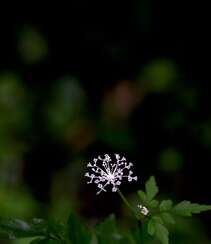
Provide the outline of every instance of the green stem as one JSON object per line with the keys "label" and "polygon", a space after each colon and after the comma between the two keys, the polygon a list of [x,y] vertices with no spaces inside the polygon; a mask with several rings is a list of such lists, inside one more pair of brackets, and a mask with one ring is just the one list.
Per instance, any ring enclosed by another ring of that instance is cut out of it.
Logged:
{"label": "green stem", "polygon": [[143,230],[142,226],[143,222],[142,224],[142,219],[140,219],[137,215],[135,211],[131,205],[119,189],[118,188],[118,193],[123,201],[124,203],[127,207],[133,214],[136,219],[137,219],[139,231],[140,239],[142,243],[142,244],[144,243]]}
{"label": "green stem", "polygon": [[122,200],[129,210],[132,212],[136,219],[137,219],[137,217],[136,213],[131,205],[122,193],[118,188],[118,193],[120,196]]}
{"label": "green stem", "polygon": [[138,223],[139,235],[141,243],[142,244],[144,244],[145,240],[144,242],[144,235],[143,224],[140,219],[139,221],[138,219]]}

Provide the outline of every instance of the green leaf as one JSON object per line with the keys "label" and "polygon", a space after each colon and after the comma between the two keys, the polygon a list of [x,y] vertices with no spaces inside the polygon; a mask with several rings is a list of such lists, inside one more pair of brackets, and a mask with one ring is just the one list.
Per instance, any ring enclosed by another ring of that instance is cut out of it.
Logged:
{"label": "green leaf", "polygon": [[147,225],[148,228],[147,229],[149,234],[153,236],[155,233],[155,221],[152,219],[150,219],[148,223],[148,227]]}
{"label": "green leaf", "polygon": [[192,203],[189,201],[183,201],[179,203],[173,208],[173,213],[180,216],[192,216],[192,214],[193,214],[202,213],[200,212],[211,210],[211,205],[200,205],[196,203]]}
{"label": "green leaf", "polygon": [[120,234],[117,228],[115,216],[113,215],[110,216],[97,226],[97,231],[98,243],[101,244],[114,244],[121,243],[124,241],[124,237]]}
{"label": "green leaf", "polygon": [[132,228],[130,231],[130,239],[132,244],[135,244],[142,243],[141,236],[140,228],[138,227],[136,228]]}
{"label": "green leaf", "polygon": [[135,244],[140,243],[140,240],[135,240],[137,239],[136,234],[134,230],[131,231],[126,234],[126,236],[125,243],[128,244]]}
{"label": "green leaf", "polygon": [[38,236],[43,234],[44,233],[31,227],[30,224],[18,219],[10,219],[8,220],[1,220],[0,223],[0,231],[4,231],[3,232],[8,234],[9,239],[21,238],[26,237],[31,237]]}
{"label": "green leaf", "polygon": [[175,224],[175,221],[173,217],[170,213],[165,213],[167,212],[163,213],[162,212],[161,216],[164,222],[167,223],[171,224]]}
{"label": "green leaf", "polygon": [[9,234],[8,233],[4,231],[0,231],[0,239],[10,239]]}
{"label": "green leaf", "polygon": [[172,208],[173,202],[170,200],[163,200],[160,204],[160,211],[168,211]]}
{"label": "green leaf", "polygon": [[69,217],[67,225],[67,234],[68,238],[71,242],[73,244],[82,244],[80,243],[86,244],[90,244],[91,240],[92,237],[90,232],[86,229],[84,225],[82,225],[78,218],[73,214],[72,213]]}
{"label": "green leaf", "polygon": [[157,223],[164,224],[164,223],[161,217],[157,216],[153,216],[152,219],[155,223]]}
{"label": "green leaf", "polygon": [[30,237],[36,237],[40,236],[44,237],[50,235],[56,237],[56,238],[62,236],[65,231],[65,227],[62,225],[58,223],[52,221],[48,221],[41,219],[37,219],[35,218],[29,223],[19,219],[13,219],[1,220],[0,223],[0,236],[3,236],[8,239],[12,239]]}
{"label": "green leaf", "polygon": [[152,200],[148,205],[148,207],[152,209],[153,208],[157,208],[159,204],[160,203],[156,200]]}
{"label": "green leaf", "polygon": [[152,236],[148,234],[148,224],[150,219],[145,219],[147,220],[141,223],[140,221],[139,221],[141,224],[139,226],[141,241],[137,243],[151,243],[152,237]]}
{"label": "green leaf", "polygon": [[142,204],[146,204],[147,200],[147,197],[145,192],[141,190],[139,190],[138,193],[138,195]]}
{"label": "green leaf", "polygon": [[155,234],[156,238],[162,242],[164,244],[168,244],[169,242],[169,233],[166,227],[163,225],[159,223],[156,223],[155,226]]}
{"label": "green leaf", "polygon": [[37,239],[36,239],[30,242],[30,244],[60,244],[62,243],[56,240],[52,240],[47,238],[39,238]]}
{"label": "green leaf", "polygon": [[150,202],[157,194],[159,190],[156,183],[154,176],[151,176],[147,182],[146,183],[145,188],[146,186],[146,191],[147,201]]}
{"label": "green leaf", "polygon": [[167,229],[163,224],[163,222],[161,218],[157,216],[153,216],[149,221],[148,224],[147,233],[148,231],[149,235],[154,236],[164,244],[168,244],[168,237],[169,233]]}

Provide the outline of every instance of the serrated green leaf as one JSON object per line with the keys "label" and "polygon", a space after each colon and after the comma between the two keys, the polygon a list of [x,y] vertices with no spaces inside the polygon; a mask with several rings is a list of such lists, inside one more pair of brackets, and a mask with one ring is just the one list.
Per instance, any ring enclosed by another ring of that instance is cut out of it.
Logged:
{"label": "serrated green leaf", "polygon": [[173,202],[170,200],[163,200],[160,204],[160,211],[168,211],[172,208]]}
{"label": "serrated green leaf", "polygon": [[164,224],[164,223],[161,217],[157,216],[153,216],[152,219],[155,223]]}
{"label": "serrated green leaf", "polygon": [[146,188],[146,193],[147,201],[150,202],[157,194],[159,190],[156,183],[154,176],[151,176],[148,181],[147,181],[145,186]]}
{"label": "serrated green leaf", "polygon": [[155,233],[155,221],[152,219],[150,219],[148,223],[148,224],[147,228],[148,226],[147,230],[148,232],[152,237]]}
{"label": "serrated green leaf", "polygon": [[189,201],[183,201],[179,203],[173,208],[173,213],[180,216],[192,216],[192,214],[193,214],[202,213],[200,212],[211,210],[211,205],[200,205],[196,203],[192,203]]}
{"label": "serrated green leaf", "polygon": [[90,232],[86,229],[84,225],[82,225],[78,218],[73,214],[72,213],[69,217],[67,225],[67,234],[68,238],[71,242],[73,244],[82,244],[80,243],[86,244],[90,244],[91,240],[92,237]]}
{"label": "serrated green leaf", "polygon": [[98,243],[101,244],[108,244],[106,243],[112,244],[123,243],[124,238],[119,232],[117,228],[115,216],[113,215],[110,216],[97,226],[97,233]]}
{"label": "serrated green leaf", "polygon": [[164,212],[166,213],[162,213],[161,216],[164,222],[167,223],[171,224],[175,224],[175,221],[173,217],[170,213]]}
{"label": "serrated green leaf", "polygon": [[141,203],[145,204],[147,200],[147,197],[145,192],[141,190],[139,190],[138,193],[138,195],[140,199]]}
{"label": "serrated green leaf", "polygon": [[166,227],[163,225],[159,223],[156,223],[155,226],[155,234],[156,238],[162,242],[162,244],[168,244],[169,242],[169,233]]}
{"label": "serrated green leaf", "polygon": [[157,208],[159,204],[160,203],[156,200],[152,200],[148,205],[149,208],[154,209],[152,208]]}

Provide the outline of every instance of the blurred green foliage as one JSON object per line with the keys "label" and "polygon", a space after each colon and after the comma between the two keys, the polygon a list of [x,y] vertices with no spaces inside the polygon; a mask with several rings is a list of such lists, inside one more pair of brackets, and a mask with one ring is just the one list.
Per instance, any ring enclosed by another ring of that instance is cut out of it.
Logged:
{"label": "blurred green foliage", "polygon": [[64,138],[66,135],[73,136],[74,134],[79,128],[82,121],[87,115],[85,114],[86,98],[86,94],[80,84],[78,80],[74,78],[69,76],[65,76],[55,83],[51,91],[50,98],[46,107],[46,117],[47,123],[52,134],[57,137]]}
{"label": "blurred green foliage", "polygon": [[0,187],[0,202],[1,200],[0,209],[0,216],[3,217],[8,218],[12,216],[19,218],[30,218],[34,216],[36,214],[37,210],[37,204],[35,200],[31,194],[23,187],[13,187],[6,185],[1,184]]}
{"label": "blurred green foliage", "polygon": [[26,92],[23,84],[19,76],[14,73],[10,72],[7,72],[0,74],[0,177],[0,182],[15,182],[20,179],[21,170],[22,166],[21,160],[26,147],[26,143],[24,139],[24,135],[27,131],[29,127],[29,108],[30,104],[27,98],[29,96]]}
{"label": "blurred green foliage", "polygon": [[18,43],[18,49],[20,56],[25,64],[29,65],[38,63],[39,62],[43,60],[47,56],[48,52],[48,45],[45,38],[44,38],[42,33],[40,31],[33,27],[29,26],[25,26],[20,32],[19,34]]}
{"label": "blurred green foliage", "polygon": [[[132,120],[145,121],[145,117],[140,112],[148,98],[153,94],[159,95],[164,101],[160,110],[156,105],[160,98],[154,98],[154,112],[147,107],[150,113],[157,113],[153,122],[157,126],[163,127],[170,137],[174,131],[184,128],[194,137],[201,147],[209,148],[211,144],[211,125],[210,118],[206,117],[192,122],[192,118],[200,111],[199,98],[199,92],[196,86],[191,87],[186,83],[184,74],[174,59],[157,55],[145,63],[140,64],[140,73],[132,80],[119,80],[116,85],[111,86],[107,89],[95,84],[93,90],[97,98],[101,93],[101,98],[96,102],[82,83],[81,79],[76,76],[61,74],[52,79],[48,93],[44,94],[45,98],[42,104],[35,104],[40,98],[34,89],[34,84],[30,87],[27,83],[30,76],[12,70],[3,70],[0,74],[0,217],[14,217],[28,219],[40,213],[41,205],[37,201],[28,187],[23,176],[25,164],[25,154],[32,145],[27,138],[31,138],[34,120],[33,113],[33,108],[43,112],[45,121],[41,125],[54,140],[65,144],[74,154],[68,164],[61,169],[56,170],[52,177],[50,192],[50,199],[47,205],[47,211],[44,207],[41,213],[65,221],[70,211],[80,211],[80,207],[87,204],[81,201],[80,190],[83,167],[85,160],[83,153],[95,144],[118,151],[123,151],[127,153],[143,153],[144,149],[140,148],[140,142],[144,143],[147,138],[141,134],[135,135]],[[50,47],[47,39],[40,29],[27,24],[19,32],[16,40],[17,44],[18,57],[27,68],[34,65],[38,65],[52,57]],[[154,169],[164,175],[170,174],[175,176],[186,167],[185,157],[178,146],[162,146],[158,148],[157,159],[153,165]],[[170,227],[174,243],[188,244],[209,243],[202,221],[193,219],[188,221],[179,219],[174,230]],[[97,233],[95,238],[99,238],[99,243],[134,243],[140,238],[136,227],[130,234],[127,230],[122,232],[117,227],[115,217],[111,216],[97,226]],[[127,44],[122,43],[113,45],[107,45],[112,58],[116,61],[128,55]],[[80,223],[76,216],[69,220],[70,227],[77,229]],[[150,23],[149,10],[144,12],[146,24],[145,28],[148,30]],[[16,244],[27,244],[33,239],[12,240]],[[74,241],[81,243],[82,234],[71,237]],[[97,112],[90,109],[92,99]],[[153,196],[157,192],[156,188],[149,195]],[[83,233],[87,231],[80,227],[80,232]],[[158,243],[152,239],[149,243]],[[152,171],[152,164],[147,167]],[[26,72],[33,73],[32,68]],[[162,123],[157,125],[156,119]],[[144,124],[144,130],[148,125]],[[48,162],[50,168],[52,162]],[[145,1],[144,5],[149,5]]]}
{"label": "blurred green foliage", "polygon": [[150,92],[167,92],[171,90],[176,88],[177,85],[178,75],[179,74],[177,65],[170,59],[164,58],[160,59],[157,59],[150,62],[144,66],[143,70],[142,70],[139,78],[145,88],[146,89]]}
{"label": "blurred green foliage", "polygon": [[[176,216],[189,217],[193,214],[200,213],[204,211],[211,210],[211,205],[204,205],[194,204],[188,201],[183,201],[175,205],[171,200],[163,200],[159,203],[155,198],[160,191],[153,175],[145,184],[145,191],[141,190],[138,191],[139,202],[148,210],[147,214],[137,209],[124,199],[132,214],[135,214],[135,220],[138,224],[134,233],[134,228],[127,227],[127,231],[121,231],[114,215],[110,216],[96,225],[91,229],[84,225],[75,214],[71,213],[68,219],[65,223],[56,222],[51,220],[35,219],[37,218],[32,219],[30,223],[17,219],[0,219],[0,238],[13,240],[13,239],[34,237],[34,240],[28,240],[30,244],[39,243],[44,243],[65,244],[69,243],[74,244],[92,244],[90,243],[104,244],[108,243],[115,244],[124,244],[129,243],[134,244],[145,243],[150,244],[156,242],[156,240],[163,244],[170,244],[171,236],[169,233],[169,225],[176,224]],[[121,192],[120,196],[123,196]]]}
{"label": "blurred green foliage", "polygon": [[174,172],[182,169],[184,161],[183,158],[182,154],[173,148],[168,148],[161,152],[159,162],[160,169],[166,172]]}

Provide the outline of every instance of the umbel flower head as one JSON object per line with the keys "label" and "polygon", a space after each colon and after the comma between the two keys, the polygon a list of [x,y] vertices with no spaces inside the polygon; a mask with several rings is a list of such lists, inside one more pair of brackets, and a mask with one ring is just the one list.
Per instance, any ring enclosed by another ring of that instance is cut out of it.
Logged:
{"label": "umbel flower head", "polygon": [[93,163],[88,163],[87,166],[89,170],[89,172],[84,175],[90,179],[87,183],[89,184],[91,183],[95,183],[99,189],[97,193],[98,194],[103,191],[106,192],[106,187],[110,185],[112,189],[112,192],[116,192],[121,184],[123,179],[126,178],[129,182],[134,181],[132,180],[137,181],[137,176],[133,176],[133,172],[131,169],[133,165],[131,162],[127,163],[126,158],[122,157],[118,154],[114,154],[114,157],[110,157],[107,153],[103,157],[99,156],[98,157],[93,159]]}

